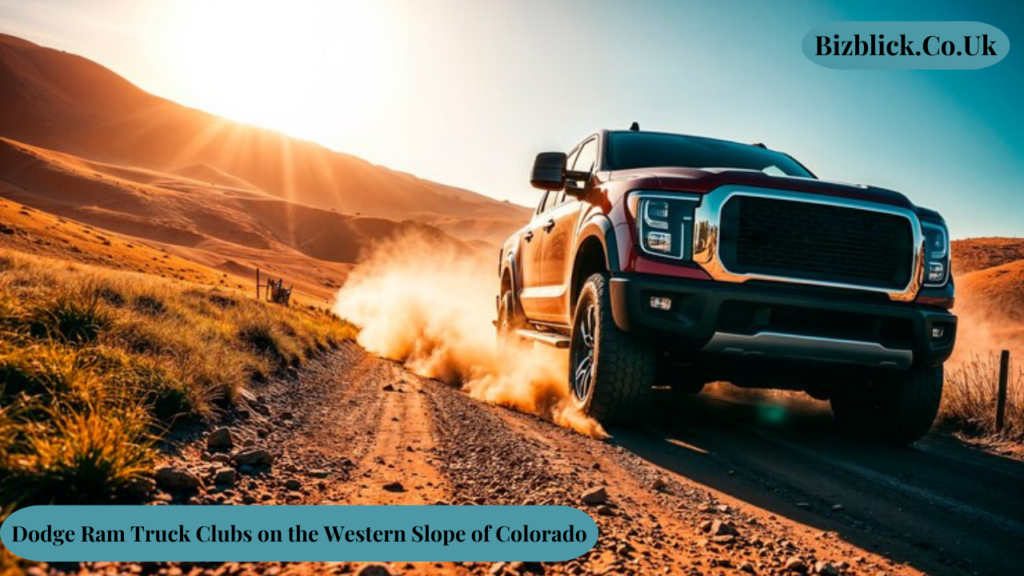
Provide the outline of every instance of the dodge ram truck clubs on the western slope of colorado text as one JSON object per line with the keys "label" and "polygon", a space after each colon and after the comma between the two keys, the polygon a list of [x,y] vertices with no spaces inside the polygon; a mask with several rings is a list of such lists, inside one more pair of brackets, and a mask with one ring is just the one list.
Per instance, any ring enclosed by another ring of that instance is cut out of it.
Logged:
{"label": "dodge ram truck clubs on the western slope of colorado text", "polygon": [[803,390],[815,398],[829,400],[838,424],[897,443],[909,443],[926,434],[938,410],[943,384],[943,363],[953,351],[957,321],[950,311],[954,301],[948,233],[942,216],[891,190],[819,180],[792,156],[757,145],[638,130],[602,131],[586,138],[569,153],[539,153],[532,169],[531,184],[545,192],[530,222],[505,242],[499,258],[498,332],[569,349],[569,379],[574,399],[587,413],[606,424],[628,424],[643,416],[653,385],[697,393],[708,381],[727,380],[738,386]]}

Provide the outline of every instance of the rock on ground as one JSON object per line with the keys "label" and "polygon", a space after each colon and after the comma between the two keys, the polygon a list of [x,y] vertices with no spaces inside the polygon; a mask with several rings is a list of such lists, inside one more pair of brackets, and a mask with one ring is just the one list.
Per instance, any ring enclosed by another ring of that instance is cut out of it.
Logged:
{"label": "rock on ground", "polygon": [[231,450],[234,446],[234,439],[231,429],[226,427],[214,429],[207,438],[207,448],[212,451],[219,450]]}
{"label": "rock on ground", "polygon": [[196,490],[202,485],[201,479],[195,474],[185,468],[177,466],[164,466],[156,469],[155,474],[155,479],[158,486],[166,490],[173,491]]}
{"label": "rock on ground", "polygon": [[251,447],[240,450],[232,455],[234,462],[240,465],[258,466],[263,465],[270,465],[274,462],[274,457],[267,449]]}
{"label": "rock on ground", "polygon": [[597,505],[604,504],[608,499],[607,490],[603,487],[595,487],[584,492],[581,497],[582,503],[588,505]]}
{"label": "rock on ground", "polygon": [[226,467],[224,468],[219,468],[215,473],[214,478],[214,482],[219,485],[230,487],[235,485],[237,473],[233,468]]}

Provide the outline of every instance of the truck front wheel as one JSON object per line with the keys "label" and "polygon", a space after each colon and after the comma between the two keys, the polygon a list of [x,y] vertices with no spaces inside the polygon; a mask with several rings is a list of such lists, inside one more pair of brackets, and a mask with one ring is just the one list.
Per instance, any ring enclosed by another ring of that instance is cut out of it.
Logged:
{"label": "truck front wheel", "polygon": [[943,386],[943,367],[913,369],[898,375],[880,379],[870,387],[853,390],[838,389],[833,391],[831,398],[832,412],[838,424],[848,430],[876,437],[887,442],[900,445],[907,445],[923,437],[929,430],[938,412]]}
{"label": "truck front wheel", "polygon": [[612,316],[607,277],[603,274],[594,274],[588,278],[581,290],[575,310],[570,346],[569,380],[574,398],[586,413],[605,425],[626,425],[635,423],[643,416],[655,374],[656,358],[654,352],[642,343],[635,340],[616,326]]}

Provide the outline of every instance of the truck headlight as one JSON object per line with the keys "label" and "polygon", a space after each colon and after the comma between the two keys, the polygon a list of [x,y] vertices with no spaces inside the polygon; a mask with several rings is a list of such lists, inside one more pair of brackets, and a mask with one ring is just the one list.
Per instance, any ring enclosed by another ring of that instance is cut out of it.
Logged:
{"label": "truck headlight", "polygon": [[668,220],[669,214],[669,208],[667,200],[649,199],[642,200],[643,206],[642,212],[645,224],[650,228],[663,229],[669,229],[669,224]]}
{"label": "truck headlight", "polygon": [[923,222],[922,226],[925,242],[925,286],[940,287],[948,282],[950,259],[950,253],[948,232],[944,226],[938,224]]}
{"label": "truck headlight", "polygon": [[657,256],[675,259],[689,259],[692,254],[692,231],[694,209],[700,204],[700,196],[691,194],[651,193],[639,192],[637,196],[634,215],[637,223],[640,248],[643,252]]}

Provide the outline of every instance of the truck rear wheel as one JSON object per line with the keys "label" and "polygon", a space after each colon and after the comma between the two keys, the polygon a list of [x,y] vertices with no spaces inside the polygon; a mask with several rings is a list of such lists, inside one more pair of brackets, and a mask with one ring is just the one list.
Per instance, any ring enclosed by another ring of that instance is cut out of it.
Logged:
{"label": "truck rear wheel", "polygon": [[575,309],[570,346],[569,378],[574,398],[588,415],[607,425],[626,425],[635,423],[643,415],[654,378],[656,361],[654,352],[642,343],[633,339],[615,325],[612,315],[607,279],[604,274],[594,274],[588,278],[581,290]]}
{"label": "truck rear wheel", "polygon": [[929,430],[938,412],[943,386],[943,367],[913,369],[897,376],[882,379],[869,388],[854,390],[834,390],[831,399],[832,412],[837,422],[847,430],[870,435],[889,443],[907,445],[923,437]]}
{"label": "truck rear wheel", "polygon": [[498,308],[497,330],[499,343],[506,343],[512,341],[519,341],[520,339],[516,334],[516,330],[525,327],[525,322],[516,308],[513,294],[511,288],[506,288],[503,292],[500,298]]}

